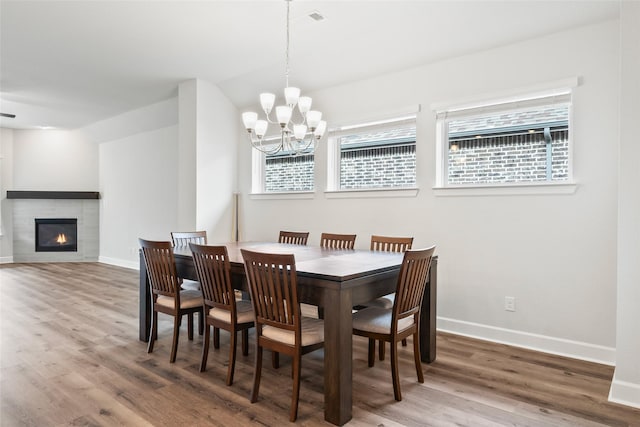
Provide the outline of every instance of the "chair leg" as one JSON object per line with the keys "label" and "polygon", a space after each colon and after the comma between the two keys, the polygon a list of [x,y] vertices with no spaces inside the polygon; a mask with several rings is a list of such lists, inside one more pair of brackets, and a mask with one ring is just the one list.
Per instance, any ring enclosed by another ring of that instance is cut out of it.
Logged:
{"label": "chair leg", "polygon": [[390,344],[391,348],[391,369],[395,400],[400,401],[402,400],[400,388],[399,376],[398,369],[398,359],[397,342],[392,340]]}
{"label": "chair leg", "polygon": [[263,350],[262,347],[257,344],[256,345],[255,367],[254,370],[254,382],[250,400],[252,404],[257,401],[259,389],[261,375]]}
{"label": "chair leg", "polygon": [[299,396],[300,387],[301,367],[301,354],[298,354],[293,357],[293,382],[292,401],[290,411],[290,421],[293,422],[295,421],[297,417]]}
{"label": "chair leg", "polygon": [[414,345],[414,357],[418,382],[420,383],[424,383],[424,378],[421,366],[420,353],[419,338],[418,333],[415,333],[413,337]]}
{"label": "chair leg", "polygon": [[193,340],[193,333],[194,317],[193,313],[190,313],[187,315],[188,319],[188,338],[189,340]]}
{"label": "chair leg", "polygon": [[180,317],[181,316],[178,315],[174,316],[174,325],[173,340],[171,353],[170,358],[170,363],[174,363],[176,358],[178,343],[179,339],[180,321]]}
{"label": "chair leg", "polygon": [[151,317],[151,326],[149,336],[148,349],[148,353],[151,353],[153,351],[154,343],[157,338],[157,312],[153,310],[153,313]]}
{"label": "chair leg", "polygon": [[279,353],[275,351],[272,351],[272,366],[274,369],[278,369],[280,365],[279,362]]}
{"label": "chair leg", "polygon": [[202,311],[201,310],[198,314],[199,324],[199,331],[198,329],[199,335],[201,335],[202,336],[204,332],[205,320],[204,312]]}
{"label": "chair leg", "polygon": [[380,339],[378,343],[379,345],[379,359],[380,361],[384,361],[385,359],[385,341],[381,340]]}
{"label": "chair leg", "polygon": [[242,332],[242,352],[243,356],[247,356],[248,354],[248,329],[243,329]]}
{"label": "chair leg", "polygon": [[237,342],[236,344],[237,336],[237,330],[230,330],[230,347],[229,364],[226,384],[229,386],[232,385],[233,381],[235,365],[236,356],[236,352]]}
{"label": "chair leg", "polygon": [[368,349],[368,365],[369,367],[373,367],[375,362],[375,340],[370,338],[369,338]]}
{"label": "chair leg", "polygon": [[213,330],[214,343],[214,347],[215,349],[219,349],[220,345],[220,329],[216,327],[214,327]]}
{"label": "chair leg", "polygon": [[209,349],[210,335],[210,326],[206,324],[204,339],[202,355],[200,367],[200,372],[204,372],[206,370],[206,366],[207,362]]}

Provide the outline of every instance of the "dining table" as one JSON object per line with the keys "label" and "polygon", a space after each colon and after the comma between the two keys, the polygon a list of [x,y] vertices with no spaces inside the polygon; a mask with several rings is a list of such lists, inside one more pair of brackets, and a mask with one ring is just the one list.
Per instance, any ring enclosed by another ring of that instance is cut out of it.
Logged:
{"label": "dining table", "polygon": [[[402,253],[350,249],[346,250],[322,248],[323,247],[265,242],[232,242],[223,244],[227,247],[231,268],[231,275],[234,288],[248,292],[241,249],[270,253],[294,254],[296,263],[297,279],[300,302],[318,306],[323,314],[324,324],[324,380],[325,420],[335,425],[345,425],[352,417],[352,313],[353,306],[361,306],[377,298],[394,292],[403,258]],[[422,362],[430,363],[436,359],[436,322],[437,256],[433,256],[422,305],[420,321],[420,353]],[[144,258],[140,253],[139,340],[148,342],[152,303]],[[198,280],[190,250],[185,248],[175,248],[174,255],[178,276],[185,279]]]}

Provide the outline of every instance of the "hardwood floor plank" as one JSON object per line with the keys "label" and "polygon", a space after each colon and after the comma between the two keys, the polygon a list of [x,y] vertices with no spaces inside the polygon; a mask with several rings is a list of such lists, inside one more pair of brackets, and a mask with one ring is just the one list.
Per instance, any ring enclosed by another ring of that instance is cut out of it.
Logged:
{"label": "hardwood floor plank", "polygon": [[[146,344],[138,341],[138,271],[96,263],[0,264],[0,426],[76,425],[81,426],[184,426],[287,425],[292,386],[290,358],[281,357],[281,369],[273,369],[266,352],[259,399],[252,405],[248,398],[252,386],[255,351],[253,330],[249,336],[249,356],[238,353],[233,387],[225,385],[230,337],[222,330],[220,350],[211,348],[206,373],[198,372],[203,338],[196,334],[192,342],[187,339],[185,320],[182,327],[176,363],[168,363],[173,324],[169,316],[159,316],[159,339],[152,354],[146,353]],[[438,333],[438,359],[430,365],[423,364],[425,383],[417,383],[411,347],[399,348],[399,372],[404,401],[395,402],[388,359],[371,368],[367,367],[367,340],[355,336],[353,350],[353,417],[348,426],[510,426],[555,427],[640,426],[640,411],[606,401],[613,372],[611,367],[443,333]],[[319,351],[303,356],[298,425],[324,426],[323,351]]]}

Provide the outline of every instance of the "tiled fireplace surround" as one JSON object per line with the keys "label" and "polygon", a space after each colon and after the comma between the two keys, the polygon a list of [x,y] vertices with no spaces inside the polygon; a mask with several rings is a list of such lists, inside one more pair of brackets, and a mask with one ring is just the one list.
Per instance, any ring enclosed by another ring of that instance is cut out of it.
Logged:
{"label": "tiled fireplace surround", "polygon": [[[12,202],[13,220],[13,262],[91,262],[98,261],[99,251],[99,200],[95,198],[76,198],[72,199],[58,198],[51,198],[44,192],[40,192],[37,198],[25,198],[13,191],[14,195]],[[77,252],[35,252],[35,218],[77,218]]]}

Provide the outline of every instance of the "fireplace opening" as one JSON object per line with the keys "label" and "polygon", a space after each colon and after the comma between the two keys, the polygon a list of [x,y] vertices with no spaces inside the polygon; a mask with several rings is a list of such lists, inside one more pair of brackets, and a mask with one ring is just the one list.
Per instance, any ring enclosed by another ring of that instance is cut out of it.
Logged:
{"label": "fireplace opening", "polygon": [[35,218],[35,252],[77,252],[77,218]]}

